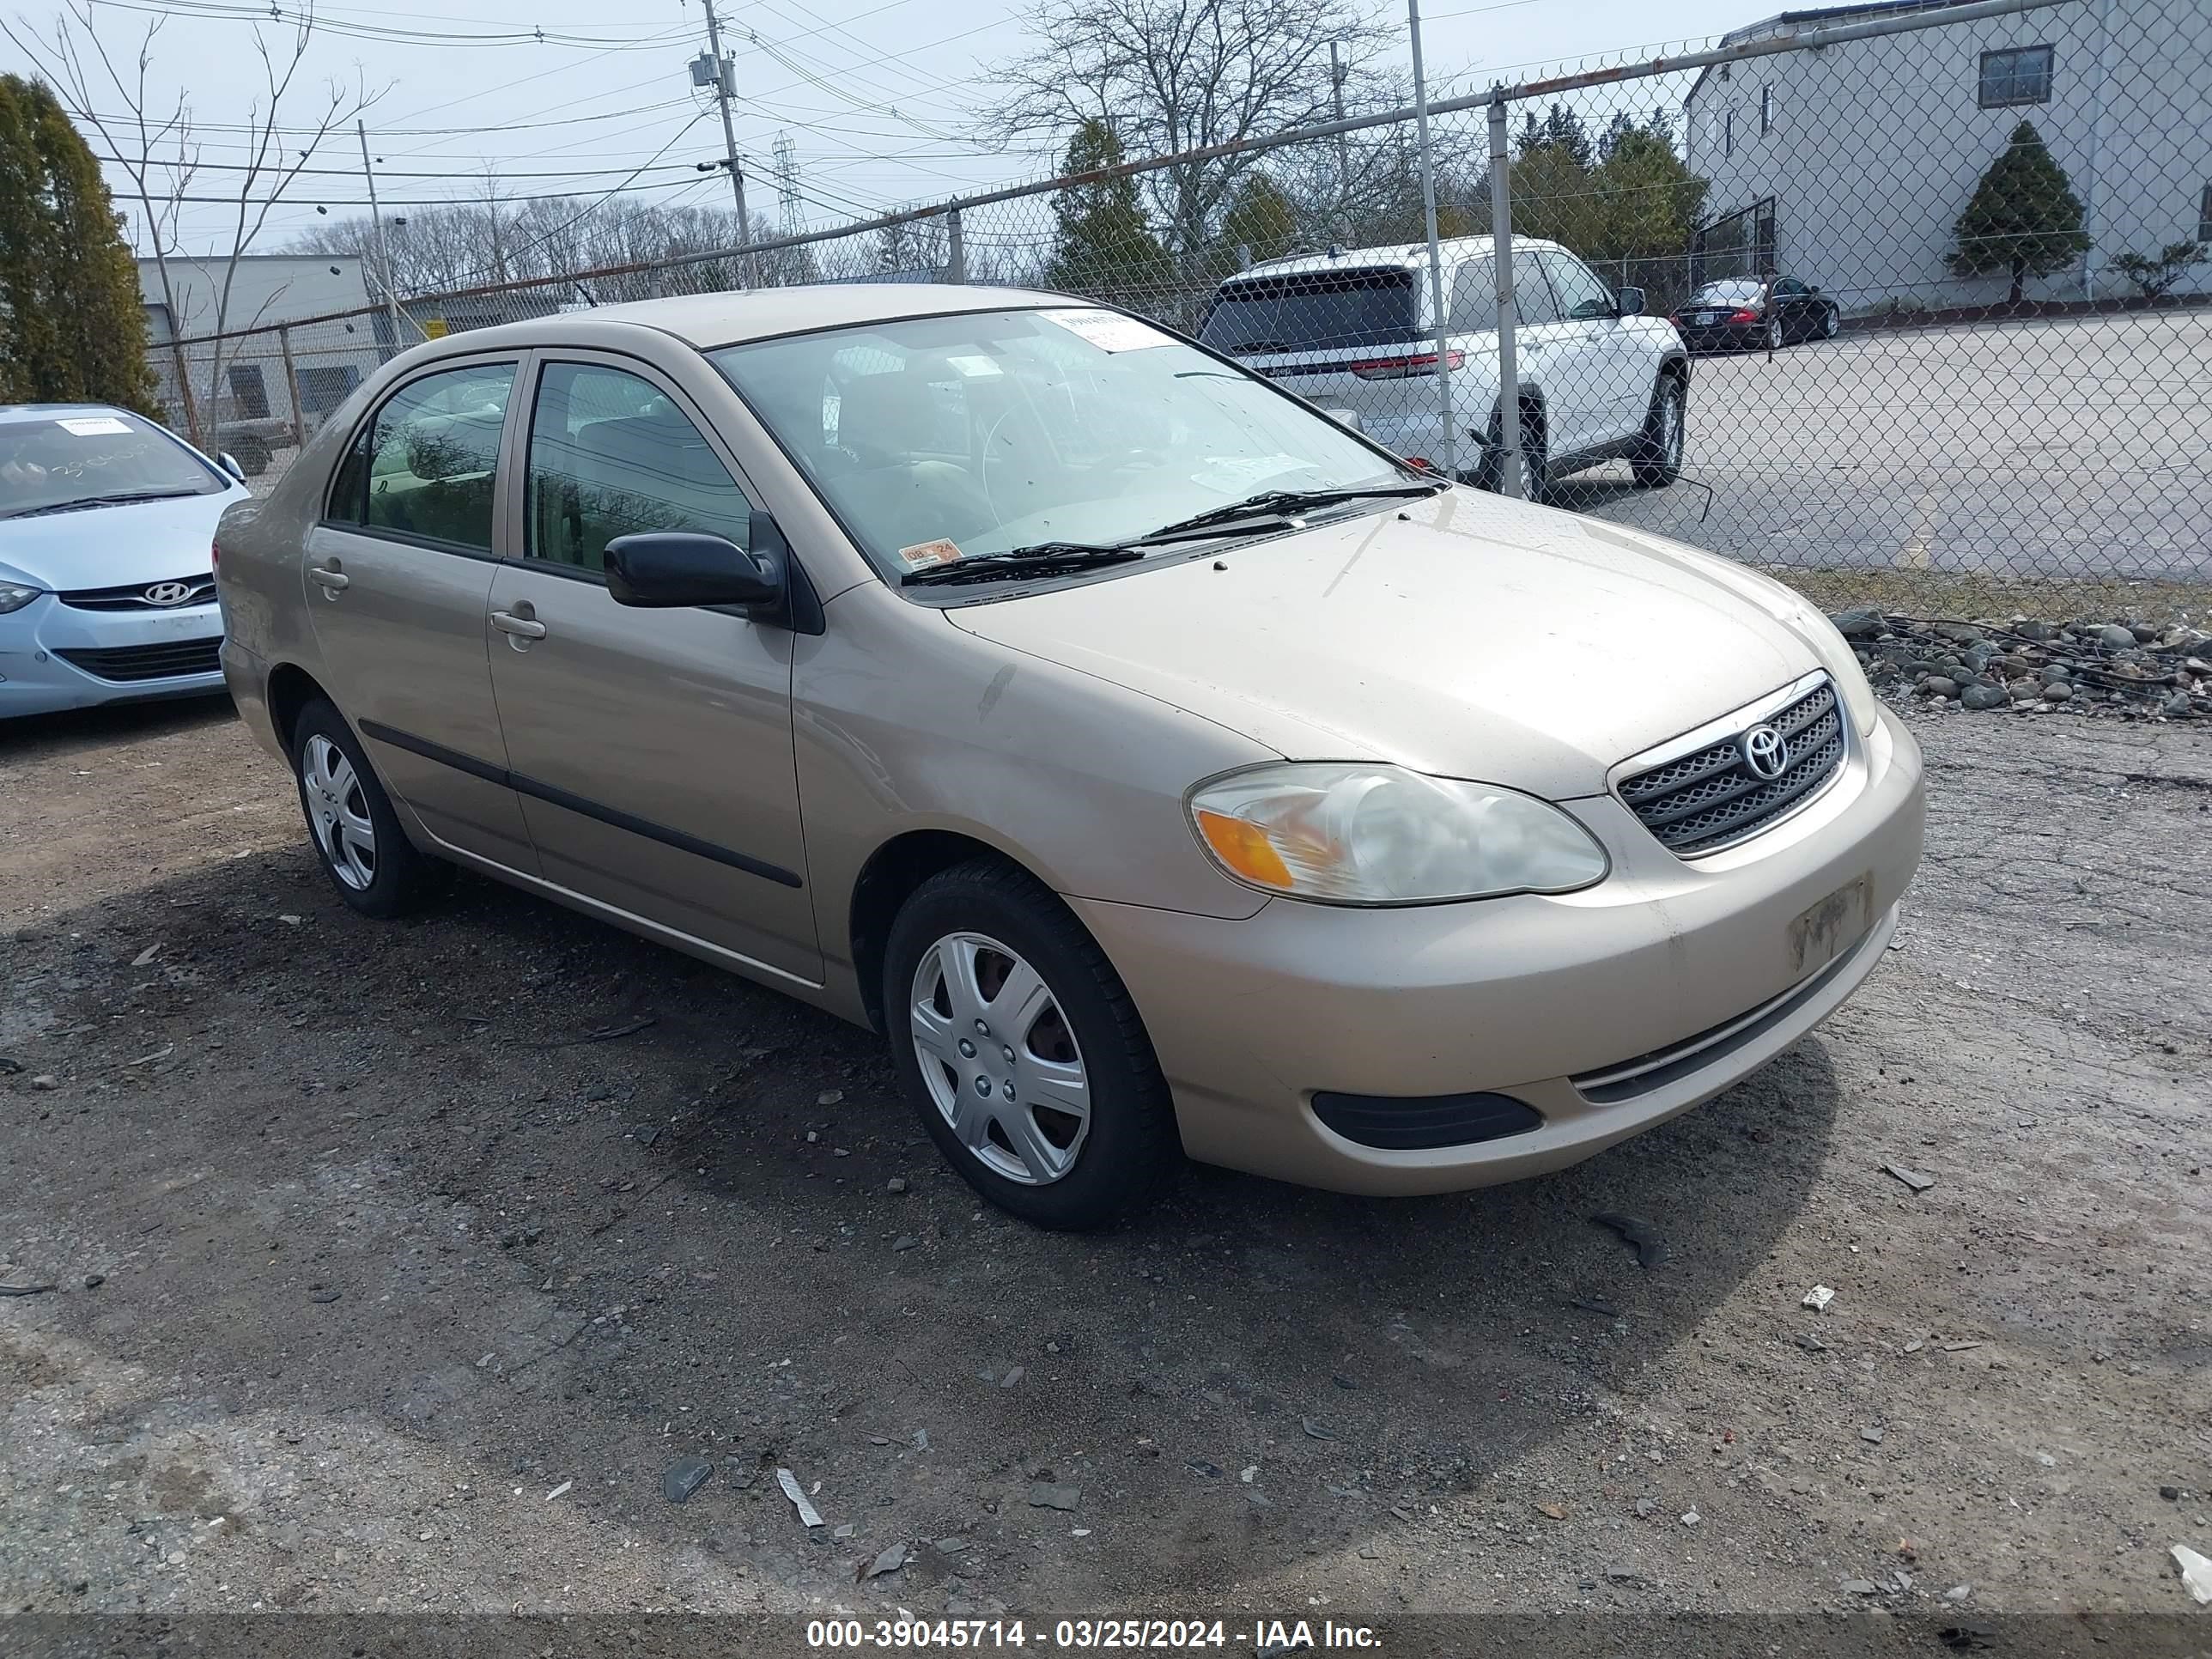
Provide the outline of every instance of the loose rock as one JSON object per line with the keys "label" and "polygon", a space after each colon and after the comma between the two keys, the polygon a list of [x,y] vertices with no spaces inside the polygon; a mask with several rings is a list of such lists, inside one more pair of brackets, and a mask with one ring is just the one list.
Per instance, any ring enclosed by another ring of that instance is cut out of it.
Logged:
{"label": "loose rock", "polygon": [[1079,1507],[1081,1494],[1079,1487],[1039,1481],[1032,1484],[1029,1491],[1028,1502],[1032,1507],[1047,1508],[1060,1511],[1073,1512]]}

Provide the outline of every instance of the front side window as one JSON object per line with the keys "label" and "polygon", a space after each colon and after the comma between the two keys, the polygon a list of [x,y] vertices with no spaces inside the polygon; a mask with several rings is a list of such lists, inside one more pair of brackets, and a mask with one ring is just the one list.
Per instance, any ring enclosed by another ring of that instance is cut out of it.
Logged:
{"label": "front side window", "polygon": [[2055,49],[2045,46],[1984,52],[1979,60],[1978,104],[1984,108],[2048,103],[2051,100]]}
{"label": "front side window", "polygon": [[361,429],[334,484],[327,516],[335,522],[421,538],[469,551],[490,552],[499,447],[516,366],[507,363],[469,366],[424,376],[394,392]]}
{"label": "front side window", "polygon": [[0,520],[134,501],[220,493],[231,482],[202,463],[174,437],[147,420],[116,409],[59,409],[0,420]]}
{"label": "front side window", "polygon": [[1267,490],[1405,485],[1411,476],[1337,424],[1257,379],[1134,319],[1089,308],[1056,307],[890,320],[738,345],[709,355],[874,563],[890,580],[938,562],[1061,541],[1113,545]]}
{"label": "front side window", "polygon": [[1513,281],[1515,316],[1520,324],[1532,325],[1561,321],[1565,314],[1540,262],[1528,251],[1517,249],[1513,255]]}
{"label": "front side window", "polygon": [[618,536],[649,531],[685,531],[712,534],[745,546],[750,504],[690,419],[653,383],[623,370],[589,364],[552,363],[544,369],[532,416],[526,465],[526,556],[588,572],[604,572],[605,545]]}
{"label": "front side window", "polygon": [[1561,254],[1547,254],[1542,260],[1552,279],[1562,310],[1568,320],[1588,320],[1614,316],[1618,308],[1613,295],[1602,283],[1576,258]]}

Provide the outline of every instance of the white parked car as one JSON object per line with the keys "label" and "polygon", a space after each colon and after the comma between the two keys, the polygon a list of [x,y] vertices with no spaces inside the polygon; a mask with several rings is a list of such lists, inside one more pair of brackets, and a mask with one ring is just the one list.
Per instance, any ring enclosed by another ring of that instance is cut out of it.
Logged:
{"label": "white parked car", "polygon": [[[1406,457],[1495,489],[1500,421],[1494,243],[1488,236],[1442,242],[1446,315],[1443,368],[1450,382],[1453,431],[1444,433],[1437,376],[1439,350],[1426,243],[1303,255],[1256,265],[1221,283],[1200,329],[1200,342],[1273,380]],[[1574,254],[1550,240],[1514,239],[1516,365],[1524,496],[1540,501],[1551,480],[1613,458],[1630,460],[1637,483],[1654,488],[1673,483],[1682,465],[1689,371],[1687,349],[1669,319],[1644,315],[1641,289],[1613,290]]]}

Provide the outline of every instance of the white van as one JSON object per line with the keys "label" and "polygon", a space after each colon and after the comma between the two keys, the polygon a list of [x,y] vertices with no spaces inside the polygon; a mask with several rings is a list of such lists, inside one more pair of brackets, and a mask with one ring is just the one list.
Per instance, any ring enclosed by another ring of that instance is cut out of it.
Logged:
{"label": "white van", "polygon": [[[1499,425],[1494,242],[1487,236],[1442,242],[1446,313],[1443,369],[1450,382],[1453,431],[1446,442],[1438,386],[1438,347],[1426,243],[1302,255],[1258,264],[1220,283],[1200,329],[1200,342],[1271,378],[1405,456],[1495,489]],[[1667,319],[1644,316],[1640,289],[1612,289],[1575,255],[1552,241],[1515,238],[1513,283],[1524,495],[1540,500],[1551,479],[1609,459],[1628,459],[1638,484],[1664,486],[1680,475],[1683,454],[1690,360],[1678,332]]]}

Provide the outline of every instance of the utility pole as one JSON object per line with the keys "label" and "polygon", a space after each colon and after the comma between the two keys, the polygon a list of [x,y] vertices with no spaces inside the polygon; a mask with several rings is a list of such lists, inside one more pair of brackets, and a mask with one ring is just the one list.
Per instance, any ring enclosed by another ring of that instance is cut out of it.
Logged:
{"label": "utility pole", "polygon": [[[1350,167],[1347,135],[1340,130],[1335,137],[1339,179],[1339,207],[1336,231],[1340,239],[1349,234],[1349,205]],[[1333,39],[1329,44],[1333,100],[1335,120],[1340,128],[1346,118],[1343,91],[1346,73],[1340,61],[1339,43]]]}
{"label": "utility pole", "polygon": [[1447,477],[1456,477],[1459,444],[1453,398],[1448,316],[1439,242],[1438,221],[1418,0],[1407,0],[1416,99],[1417,127],[1436,345],[1436,365],[1443,447],[1436,464]]}
{"label": "utility pole", "polygon": [[723,56],[714,0],[702,0],[709,38],[709,50],[713,59],[714,83],[726,141],[726,163],[731,177],[738,224],[740,246],[744,252],[745,283],[749,288],[757,289],[761,284],[757,255],[750,249],[750,234],[744,178],[735,141],[730,105],[733,95],[734,63]]}
{"label": "utility pole", "polygon": [[371,209],[376,264],[380,267],[393,331],[392,343],[395,349],[404,349],[406,343],[404,322],[392,279],[388,246],[377,199],[374,172],[366,140],[365,121],[357,120],[356,125]]}

